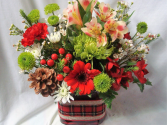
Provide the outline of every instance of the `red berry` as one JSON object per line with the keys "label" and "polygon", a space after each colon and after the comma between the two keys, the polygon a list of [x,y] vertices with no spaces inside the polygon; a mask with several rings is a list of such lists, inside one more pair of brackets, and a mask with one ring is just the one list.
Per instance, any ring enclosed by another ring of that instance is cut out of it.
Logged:
{"label": "red berry", "polygon": [[68,53],[69,54],[65,54],[67,55],[65,56],[67,60],[71,60],[72,58],[72,54]]}
{"label": "red berry", "polygon": [[63,55],[64,53],[65,55],[65,49],[64,48],[60,48],[59,51],[59,53]]}
{"label": "red berry", "polygon": [[56,54],[52,54],[51,57],[53,60],[57,60],[58,59],[58,55]]}
{"label": "red berry", "polygon": [[69,73],[70,72],[70,68],[68,66],[64,66],[63,71],[65,73]]}
{"label": "red berry", "polygon": [[43,58],[40,62],[41,65],[45,65],[46,64],[46,60],[44,59]]}
{"label": "red berry", "polygon": [[57,78],[58,81],[63,81],[64,78],[62,74],[58,74],[56,78]]}
{"label": "red berry", "polygon": [[53,66],[54,65],[54,61],[51,59],[50,58],[47,62],[48,67],[49,66]]}
{"label": "red berry", "polygon": [[61,60],[64,61],[64,65],[66,65],[68,62],[68,60],[64,58],[64,59]]}

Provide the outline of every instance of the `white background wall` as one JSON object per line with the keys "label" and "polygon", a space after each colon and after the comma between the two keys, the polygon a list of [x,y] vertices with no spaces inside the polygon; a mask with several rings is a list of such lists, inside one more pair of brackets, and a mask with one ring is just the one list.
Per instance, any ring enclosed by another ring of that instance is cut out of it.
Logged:
{"label": "white background wall", "polygon": [[[110,125],[108,124],[118,125],[167,125],[167,80],[166,68],[167,56],[167,11],[167,0],[133,0],[134,4],[132,7],[130,12],[135,11],[135,12],[131,19],[130,18],[131,22],[128,26],[130,30],[132,37],[136,30],[136,24],[142,21],[147,22],[149,27],[147,33],[161,33],[161,38],[150,44],[150,53],[147,57],[148,63],[147,69],[151,72],[146,76],[152,81],[153,87],[146,86],[144,92],[140,93],[138,86],[134,84],[131,84],[128,91],[121,89],[118,96],[113,102],[113,109],[107,111],[108,115],[103,125]],[[0,0],[0,125],[18,125],[22,124],[27,125],[44,125],[50,122],[52,117],[56,119],[53,121],[53,125],[60,125],[59,118],[56,114],[57,109],[57,105],[53,105],[53,100],[51,97],[45,98],[40,95],[36,95],[33,90],[34,89],[29,89],[30,82],[27,81],[28,76],[22,75],[18,73],[20,69],[17,65],[17,58],[19,54],[12,45],[18,43],[16,42],[22,38],[20,37],[9,36],[9,26],[13,23],[20,28],[23,28],[22,19],[19,13],[19,9],[24,9],[27,14],[33,9],[39,9],[41,17],[47,17],[44,13],[44,8],[46,4],[53,3],[58,3],[61,9],[60,12],[67,6],[67,0]],[[111,7],[116,8],[117,0],[99,0],[102,2],[109,3]],[[125,0],[128,2],[132,2],[132,0]]]}

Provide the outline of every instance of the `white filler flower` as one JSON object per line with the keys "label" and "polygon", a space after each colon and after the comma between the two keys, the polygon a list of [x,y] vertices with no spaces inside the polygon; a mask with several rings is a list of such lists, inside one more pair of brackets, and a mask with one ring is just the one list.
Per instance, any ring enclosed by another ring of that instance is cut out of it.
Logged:
{"label": "white filler flower", "polygon": [[42,47],[41,48],[40,43],[35,44],[35,42],[32,47],[25,48],[27,49],[24,51],[32,53],[37,60],[41,55],[41,51]]}
{"label": "white filler flower", "polygon": [[49,35],[47,35],[47,36],[51,43],[56,43],[60,41],[61,37],[61,36],[60,32],[54,32],[54,35],[52,32],[49,37]]}
{"label": "white filler flower", "polygon": [[75,99],[69,94],[72,92],[69,92],[70,88],[70,85],[69,87],[65,81],[63,81],[62,84],[62,86],[58,85],[59,87],[58,91],[54,91],[56,92],[53,94],[57,94],[53,96],[55,98],[55,102],[62,100],[63,103],[66,103],[68,101],[70,104],[70,99],[73,100]]}

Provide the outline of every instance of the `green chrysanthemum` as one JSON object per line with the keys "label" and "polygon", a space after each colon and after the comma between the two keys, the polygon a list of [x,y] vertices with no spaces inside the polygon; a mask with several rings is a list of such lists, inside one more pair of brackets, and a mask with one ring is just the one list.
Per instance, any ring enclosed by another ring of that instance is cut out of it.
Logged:
{"label": "green chrysanthemum", "polygon": [[32,22],[30,23],[36,23],[40,17],[40,13],[38,9],[36,9],[32,10],[28,15],[28,19]]}
{"label": "green chrysanthemum", "polygon": [[95,76],[93,80],[96,92],[97,91],[103,93],[107,92],[110,88],[113,81],[114,80],[110,80],[112,79],[107,75],[108,74],[102,73],[99,75]]}
{"label": "green chrysanthemum", "polygon": [[105,59],[111,55],[113,50],[113,48],[108,49],[104,47],[99,47],[98,49],[97,44],[97,42],[95,38],[90,37],[83,33],[82,32],[79,36],[75,37],[73,41],[74,47],[75,52],[73,53],[75,57],[78,57],[82,59],[82,60],[85,59],[87,61],[94,59],[92,58],[94,57],[98,59]]}
{"label": "green chrysanthemum", "polygon": [[29,52],[24,52],[20,54],[18,58],[18,63],[19,67],[23,70],[31,70],[35,65],[35,59],[33,55]]}
{"label": "green chrysanthemum", "polygon": [[45,6],[44,10],[46,15],[50,13],[54,13],[53,12],[60,9],[59,5],[55,3],[51,4],[49,4]]}
{"label": "green chrysanthemum", "polygon": [[147,28],[147,23],[143,22],[139,22],[141,23],[138,23],[137,28],[137,33],[138,31],[141,35],[142,34],[146,32],[148,27]]}
{"label": "green chrysanthemum", "polygon": [[52,17],[51,15],[48,19],[48,22],[50,25],[54,25],[59,21],[59,17],[54,15]]}

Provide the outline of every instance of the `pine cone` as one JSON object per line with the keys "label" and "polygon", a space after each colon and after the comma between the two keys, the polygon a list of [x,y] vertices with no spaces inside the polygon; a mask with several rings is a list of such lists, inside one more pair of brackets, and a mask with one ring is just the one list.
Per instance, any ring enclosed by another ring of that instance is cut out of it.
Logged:
{"label": "pine cone", "polygon": [[35,88],[34,90],[36,94],[42,93],[41,94],[45,97],[47,97],[53,93],[57,88],[57,84],[59,84],[59,82],[56,77],[57,75],[55,71],[53,70],[55,69],[43,68],[38,68],[34,73],[30,73],[29,76],[28,81],[32,81],[32,82],[29,87],[31,88]]}

